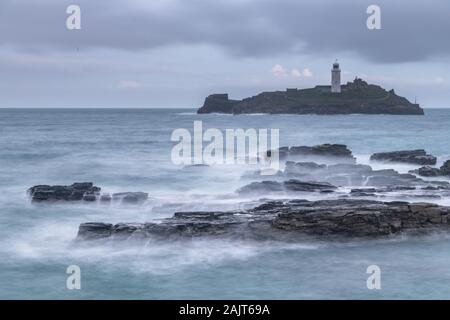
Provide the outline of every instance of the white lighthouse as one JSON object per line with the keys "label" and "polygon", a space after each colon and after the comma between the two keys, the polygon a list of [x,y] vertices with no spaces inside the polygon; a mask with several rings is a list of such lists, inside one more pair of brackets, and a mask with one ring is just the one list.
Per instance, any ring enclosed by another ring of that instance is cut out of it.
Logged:
{"label": "white lighthouse", "polygon": [[331,92],[334,93],[340,93],[341,91],[341,70],[340,70],[338,61],[336,60],[331,71]]}

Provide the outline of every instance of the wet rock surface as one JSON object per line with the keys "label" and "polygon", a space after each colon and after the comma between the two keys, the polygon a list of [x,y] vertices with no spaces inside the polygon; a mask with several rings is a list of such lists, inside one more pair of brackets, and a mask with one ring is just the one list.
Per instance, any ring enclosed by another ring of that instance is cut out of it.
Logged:
{"label": "wet rock surface", "polygon": [[450,176],[450,160],[448,160],[439,168],[432,167],[428,166],[424,166],[420,168],[415,170],[411,170],[410,173],[418,174],[419,175],[425,177],[431,177],[446,176]]}
{"label": "wet rock surface", "polygon": [[[336,144],[320,144],[322,145],[308,146],[300,146],[282,147],[278,149],[279,157],[281,159],[301,159],[319,161],[323,161],[327,163],[355,163],[356,161],[351,151],[346,145]],[[272,151],[268,151],[266,155],[271,156]]]}
{"label": "wet rock surface", "polygon": [[[273,180],[282,181],[293,179],[301,181],[314,181],[318,183],[327,183],[337,187],[378,187],[393,188],[426,186],[430,185],[439,186],[450,186],[447,181],[431,180],[424,180],[411,173],[400,173],[395,170],[391,169],[373,170],[371,166],[359,164],[334,164],[328,165],[311,162],[301,162],[287,161],[284,170],[272,177]],[[258,172],[251,174],[247,172],[243,178],[249,178],[258,179]],[[259,176],[259,178],[267,179],[267,176]],[[252,185],[257,188],[257,183]],[[262,192],[265,189],[261,188]]]}
{"label": "wet rock surface", "polygon": [[101,189],[98,187],[94,186],[92,182],[84,182],[80,183],[74,183],[69,186],[61,186],[57,185],[53,186],[47,185],[40,185],[34,186],[28,189],[28,194],[33,202],[52,201],[79,201],[83,200],[90,201],[94,200],[99,193]]}
{"label": "wet rock surface", "polygon": [[156,222],[136,224],[119,223],[115,225],[104,223],[84,223],[79,226],[77,239],[81,240],[104,239],[151,239],[160,240],[205,237],[222,237],[236,239],[244,238],[258,240],[280,240],[293,241],[308,236],[323,238],[334,237],[374,237],[387,236],[405,232],[427,232],[435,230],[448,230],[450,208],[428,203],[385,202],[366,200],[356,200],[346,199],[311,201],[299,199],[287,201],[270,201],[249,210],[222,212],[183,212],[175,213],[173,217]]}
{"label": "wet rock surface", "polygon": [[61,186],[57,185],[53,186],[47,185],[39,185],[29,188],[27,192],[30,197],[32,202],[44,202],[67,201],[77,201],[94,202],[98,200],[103,203],[114,202],[118,202],[124,204],[140,204],[144,202],[148,199],[148,193],[142,192],[126,192],[110,194],[106,193],[100,194],[101,188],[96,186],[91,182],[80,182],[67,186]]}
{"label": "wet rock surface", "polygon": [[416,150],[412,150],[398,151],[377,153],[373,154],[370,158],[370,160],[374,161],[391,162],[404,163],[422,165],[435,165],[437,161],[437,158],[431,155],[427,154],[425,150],[421,149]]}
{"label": "wet rock surface", "polygon": [[442,175],[440,169],[431,167],[429,166],[425,166],[415,170],[411,170],[410,173],[418,174],[419,175],[425,177],[435,177],[440,176]]}

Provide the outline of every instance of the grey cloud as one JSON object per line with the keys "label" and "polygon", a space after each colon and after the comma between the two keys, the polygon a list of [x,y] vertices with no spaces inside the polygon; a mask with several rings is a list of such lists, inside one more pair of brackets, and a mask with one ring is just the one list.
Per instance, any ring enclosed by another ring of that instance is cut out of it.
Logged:
{"label": "grey cloud", "polygon": [[[370,31],[366,28],[366,8],[374,1],[326,0],[307,1],[297,0],[252,0],[240,1],[218,0],[172,0],[167,7],[147,10],[143,8],[144,1],[95,0],[57,1],[44,0],[33,2],[21,0],[2,0],[0,7],[0,45],[18,47],[22,50],[70,50],[76,48],[92,49],[102,47],[133,51],[182,44],[209,44],[221,47],[233,56],[242,57],[256,57],[297,53],[333,56],[343,52],[353,52],[371,61],[385,63],[419,61],[438,55],[449,55],[450,43],[445,36],[450,33],[450,22],[448,15],[450,4],[449,0],[437,0],[433,1],[379,0],[375,2],[382,8],[382,30]],[[65,27],[66,7],[74,2],[82,7],[82,31],[68,31]]]}

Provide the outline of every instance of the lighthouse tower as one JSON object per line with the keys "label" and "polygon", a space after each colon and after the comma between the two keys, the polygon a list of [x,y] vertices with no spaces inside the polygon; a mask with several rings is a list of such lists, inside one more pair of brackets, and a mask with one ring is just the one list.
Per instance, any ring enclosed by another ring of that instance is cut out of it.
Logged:
{"label": "lighthouse tower", "polygon": [[340,70],[338,61],[336,60],[331,71],[331,92],[334,93],[340,93],[341,91],[341,70]]}

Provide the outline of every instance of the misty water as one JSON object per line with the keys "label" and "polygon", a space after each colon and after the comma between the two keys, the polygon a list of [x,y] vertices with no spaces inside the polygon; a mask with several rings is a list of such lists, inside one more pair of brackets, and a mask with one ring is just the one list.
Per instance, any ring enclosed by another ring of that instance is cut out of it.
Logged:
{"label": "misty water", "polygon": [[[259,197],[241,199],[233,192],[245,184],[240,175],[251,168],[244,166],[218,166],[184,169],[171,163],[171,132],[178,127],[193,131],[193,120],[202,120],[204,128],[280,128],[280,145],[311,145],[325,143],[343,143],[350,148],[360,163],[367,163],[371,153],[382,151],[423,148],[438,158],[438,165],[450,158],[450,109],[426,109],[426,116],[349,115],[329,116],[301,115],[197,115],[191,109],[0,109],[0,298],[111,299],[220,299],[293,299],[450,298],[450,236],[444,233],[418,237],[399,237],[383,240],[338,242],[308,241],[301,243],[259,242],[209,239],[137,245],[126,243],[104,244],[74,244],[79,224],[90,221],[111,222],[144,222],[170,217],[177,211],[196,210],[228,210],[246,207]],[[105,192],[134,191],[148,192],[151,198],[144,205],[132,206],[92,203],[31,204],[26,193],[27,188],[39,184],[64,185],[91,180]],[[373,264],[380,266],[382,273],[382,290],[368,290],[366,286],[366,267]],[[77,264],[81,269],[81,290],[67,290],[66,285],[66,267]],[[373,168],[387,167],[406,172],[414,167],[406,165],[377,165]],[[438,203],[450,206],[450,201],[443,199]]]}

